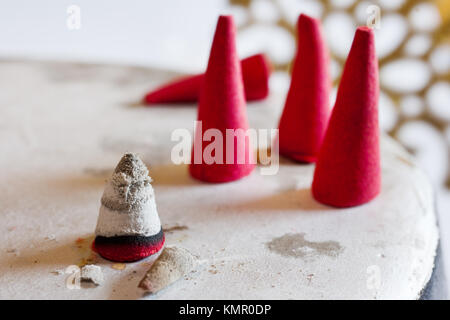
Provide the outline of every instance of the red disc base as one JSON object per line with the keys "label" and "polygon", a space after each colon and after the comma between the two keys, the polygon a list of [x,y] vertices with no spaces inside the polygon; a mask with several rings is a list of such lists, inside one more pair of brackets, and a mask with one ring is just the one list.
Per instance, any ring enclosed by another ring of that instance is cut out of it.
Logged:
{"label": "red disc base", "polygon": [[117,237],[105,238],[109,241],[104,241],[105,237],[96,237],[92,245],[92,249],[104,258],[116,262],[131,262],[140,260],[156,253],[161,250],[165,242],[165,237],[163,233],[162,236],[156,241],[143,241],[142,237],[136,236],[133,242],[133,236],[129,236],[126,241],[122,241],[124,237]]}

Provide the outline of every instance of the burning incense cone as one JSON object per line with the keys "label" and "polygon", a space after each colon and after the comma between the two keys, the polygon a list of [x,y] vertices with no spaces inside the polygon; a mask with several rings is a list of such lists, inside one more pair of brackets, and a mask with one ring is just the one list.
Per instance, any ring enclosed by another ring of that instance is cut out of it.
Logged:
{"label": "burning incense cone", "polygon": [[101,201],[101,205],[95,233],[96,237],[93,244],[93,249],[103,257],[111,261],[126,262],[136,261],[156,253],[162,248],[165,239],[156,207],[154,194],[147,168],[137,155],[129,153],[123,156],[116,168],[112,176],[107,183]]}
{"label": "burning incense cone", "polygon": [[[213,42],[208,65],[198,107],[198,119],[202,124],[196,128],[190,170],[191,175],[197,179],[208,182],[226,182],[239,179],[250,174],[254,167],[253,154],[249,137],[246,133],[248,126],[242,79],[241,68],[237,55],[235,41],[236,31],[232,16],[221,16],[218,22]],[[219,134],[209,138],[213,142],[201,143],[207,129],[209,134]],[[208,153],[213,146],[218,146],[214,149],[214,159],[207,158],[212,152]],[[227,139],[230,133],[231,128],[231,138]]]}
{"label": "burning incense cone", "polygon": [[[176,80],[160,87],[146,94],[143,101],[148,105],[166,103],[175,103],[198,102],[200,92],[204,79],[204,73],[199,75],[189,76]],[[269,91],[269,78],[272,68],[269,61],[265,55],[258,54],[242,60],[241,63],[246,101],[253,101],[265,99],[268,95]]]}
{"label": "burning incense cone", "polygon": [[315,162],[328,124],[330,110],[329,105],[329,94],[331,83],[328,72],[328,53],[319,21],[303,14],[298,18],[298,48],[294,63],[290,87],[282,115],[279,124],[279,150],[282,155],[300,162]]}
{"label": "burning incense cone", "polygon": [[363,204],[371,200],[380,192],[381,184],[378,115],[378,99],[379,91],[377,58],[375,52],[374,35],[372,30],[366,27],[359,27],[356,32],[350,52],[346,62],[338,92],[336,102],[316,165],[312,187],[313,196],[320,202],[337,207],[349,207]]}

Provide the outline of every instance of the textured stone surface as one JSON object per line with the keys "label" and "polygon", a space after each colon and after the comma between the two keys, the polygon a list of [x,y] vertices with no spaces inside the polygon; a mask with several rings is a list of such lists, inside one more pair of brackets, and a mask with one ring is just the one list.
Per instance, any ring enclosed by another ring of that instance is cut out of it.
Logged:
{"label": "textured stone surface", "polygon": [[[197,272],[146,298],[299,298],[416,299],[430,277],[438,238],[433,205],[433,194],[427,178],[403,149],[386,137],[382,137],[382,192],[374,201],[362,206],[341,210],[319,204],[311,197],[310,186],[314,167],[281,160],[279,173],[274,176],[261,176],[259,167],[247,178],[228,184],[205,184],[191,179],[185,165],[176,166],[170,163],[170,149],[177,143],[170,140],[170,133],[177,128],[187,128],[192,132],[196,114],[195,107],[145,108],[134,104],[149,87],[171,78],[174,74],[130,68],[38,63],[4,62],[0,64],[0,143],[2,149],[0,178],[3,186],[0,195],[0,275],[0,298],[56,298],[67,299],[142,298],[142,291],[137,285],[156,257],[119,267],[90,254],[89,246],[92,241],[105,180],[110,176],[119,158],[126,152],[137,152],[149,168],[162,225],[183,226],[167,233],[167,244],[181,245],[200,258],[201,266]],[[67,274],[56,274],[51,272],[82,263],[87,259],[103,268],[105,283],[94,289],[69,290],[66,285]],[[247,106],[250,125],[257,128],[275,127],[285,98],[274,93],[258,107]],[[281,254],[287,245],[296,254]]]}

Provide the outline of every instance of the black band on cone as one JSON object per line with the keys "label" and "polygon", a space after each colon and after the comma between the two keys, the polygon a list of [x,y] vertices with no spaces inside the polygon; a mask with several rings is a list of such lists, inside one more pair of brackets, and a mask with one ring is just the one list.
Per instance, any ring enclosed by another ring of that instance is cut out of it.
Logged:
{"label": "black band on cone", "polygon": [[159,244],[164,238],[164,234],[162,228],[157,234],[150,236],[131,235],[127,236],[114,236],[110,237],[100,236],[96,236],[95,241],[96,245],[124,245],[129,244],[146,246],[150,246]]}

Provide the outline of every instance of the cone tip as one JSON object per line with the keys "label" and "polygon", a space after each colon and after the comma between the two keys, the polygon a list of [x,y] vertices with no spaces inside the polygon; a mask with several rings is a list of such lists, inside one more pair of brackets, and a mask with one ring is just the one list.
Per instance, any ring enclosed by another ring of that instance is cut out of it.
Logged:
{"label": "cone tip", "polygon": [[373,33],[373,29],[367,26],[360,26],[357,28],[357,32],[364,33]]}
{"label": "cone tip", "polygon": [[319,25],[320,23],[320,21],[319,20],[315,18],[302,13],[299,17],[298,20],[298,25],[302,24],[306,24]]}
{"label": "cone tip", "polygon": [[[217,39],[217,38],[222,39],[229,39],[224,41],[227,41],[233,39],[235,35],[234,36],[235,30],[235,26],[233,16],[229,15],[220,15],[217,21],[216,29],[214,39]],[[213,46],[214,44],[214,40],[213,41]]]}
{"label": "cone tip", "polygon": [[310,16],[303,13],[299,15],[299,21],[306,21],[317,22],[319,21],[315,18]]}
{"label": "cone tip", "polygon": [[365,54],[371,54],[371,52],[375,53],[375,41],[373,29],[369,27],[365,26],[361,26],[359,27],[358,27],[355,33],[352,45],[352,47],[351,51],[356,50],[356,51],[365,52]]}
{"label": "cone tip", "polygon": [[218,25],[221,24],[233,24],[234,22],[233,16],[231,15],[220,15],[218,21]]}
{"label": "cone tip", "polygon": [[298,19],[297,26],[297,30],[298,34],[311,34],[317,32],[320,28],[320,21],[317,19],[307,15],[303,14],[301,14]]}
{"label": "cone tip", "polygon": [[355,35],[355,39],[359,38],[360,39],[365,39],[369,41],[373,41],[374,39],[374,33],[372,28],[365,26],[361,26],[357,28]]}
{"label": "cone tip", "polygon": [[123,173],[133,178],[138,178],[142,176],[148,176],[148,169],[138,155],[133,153],[127,153],[123,155],[123,156],[116,167],[113,173]]}

